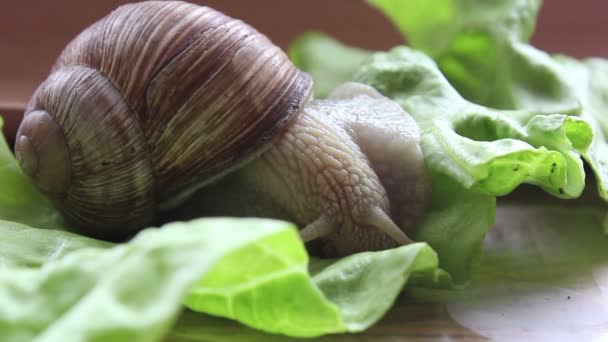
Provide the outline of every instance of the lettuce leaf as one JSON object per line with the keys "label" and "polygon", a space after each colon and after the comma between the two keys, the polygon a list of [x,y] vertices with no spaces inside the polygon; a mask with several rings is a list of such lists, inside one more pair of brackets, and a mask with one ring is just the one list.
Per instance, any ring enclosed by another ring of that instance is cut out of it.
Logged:
{"label": "lettuce leaf", "polygon": [[[424,243],[419,243],[379,252],[362,253],[336,260],[311,259],[312,280],[308,273],[308,260],[304,248],[296,249],[276,239],[263,248],[256,246],[224,258],[210,273],[194,286],[186,300],[186,306],[194,310],[233,319],[264,331],[302,337],[309,337],[335,332],[356,332],[364,330],[381,318],[392,305],[413,272],[437,272],[437,254]],[[244,268],[243,260],[251,260]]]}
{"label": "lettuce leaf", "polygon": [[[288,55],[302,69],[310,73],[315,81],[314,93],[315,97],[325,97],[336,87],[345,81],[351,79],[356,68],[368,58],[370,53],[364,49],[354,48],[345,49],[343,45],[332,39],[320,32],[308,32],[303,34],[290,44]],[[319,60],[323,60],[325,63],[315,63]],[[308,64],[309,61],[313,63]]]}
{"label": "lettuce leaf", "polygon": [[[522,183],[531,183],[558,197],[573,198],[580,196],[585,186],[585,175],[581,154],[585,155],[594,138],[594,130],[587,120],[563,114],[546,114],[539,110],[499,110],[477,104],[465,99],[451,84],[432,59],[425,54],[406,47],[397,47],[386,53],[370,54],[363,63],[350,72],[354,76],[348,79],[343,74],[341,81],[354,80],[372,85],[386,96],[396,101],[414,117],[422,131],[422,146],[426,162],[433,171],[455,179],[463,188],[495,196],[506,195]],[[331,54],[329,58],[315,58],[316,53],[298,55],[295,60],[299,67],[322,70],[327,69],[327,60],[334,60]],[[321,45],[310,44],[307,49],[321,49]],[[334,51],[338,50],[339,42],[333,41]],[[342,50],[351,51],[352,47],[342,46]],[[322,83],[325,79],[315,79],[316,84]],[[305,46],[299,46],[295,51],[302,51]]]}
{"label": "lettuce leaf", "polygon": [[[552,56],[528,44],[542,1],[506,0],[499,1],[467,0],[408,1],[386,0],[368,0],[386,14],[409,40],[414,48],[422,50],[434,59],[451,84],[467,99],[486,106],[504,109],[520,109],[541,114],[558,113],[580,117],[591,127],[594,134],[588,148],[580,151],[594,172],[599,193],[604,200],[608,200],[608,143],[606,139],[606,121],[604,113],[608,108],[606,97],[608,87],[604,81],[608,75],[608,65],[605,60],[599,59],[578,60],[560,55]],[[572,137],[577,140],[578,132]]]}
{"label": "lettuce leaf", "polygon": [[588,162],[596,177],[597,189],[601,198],[608,202],[608,119],[605,114],[608,110],[608,85],[606,81],[608,77],[608,60],[593,58],[580,61],[566,56],[557,55],[552,57],[559,65],[559,71],[566,83],[577,97],[581,106],[580,117],[593,126],[594,138],[590,146],[583,155],[584,159]]}
{"label": "lettuce leaf", "polygon": [[193,310],[234,319],[261,330],[295,336],[315,336],[329,333],[346,331],[344,320],[338,308],[324,297],[323,293],[313,284],[307,270],[308,256],[304,247],[296,233],[292,232],[292,238],[288,240],[281,236],[271,236],[262,243],[253,244],[228,255],[218,262],[209,273],[195,284],[185,300],[185,305]]}
{"label": "lettuce leaf", "polygon": [[[381,252],[364,253],[333,261],[315,261],[315,273],[312,278],[307,271],[308,257],[294,226],[284,222],[260,219],[235,219],[221,218],[172,223],[161,228],[145,230],[129,242],[110,247],[101,242],[79,241],[70,232],[37,229],[17,224],[0,221],[1,246],[18,246],[20,253],[1,254],[0,264],[0,339],[9,341],[52,340],[93,341],[149,341],[158,340],[169,333],[180,312],[182,300],[192,310],[233,319],[263,331],[301,337],[312,337],[330,333],[362,331],[380,319],[391,306],[413,272],[425,274],[437,272],[437,254],[423,242]],[[48,246],[57,246],[51,251],[39,247],[46,236]]]}
{"label": "lettuce leaf", "polygon": [[42,266],[49,262],[57,260],[73,252],[84,248],[93,247],[105,248],[113,245],[104,241],[98,240],[61,230],[33,228],[22,223],[0,220],[0,272],[6,267],[18,267],[37,268]]}
{"label": "lettuce leaf", "polygon": [[[508,35],[520,40],[528,40],[535,29],[536,17],[543,0],[501,0],[489,2],[482,0],[411,0],[407,1],[393,0],[367,0],[370,4],[384,13],[407,38],[412,47],[422,50],[433,57],[452,47],[456,37],[465,32],[475,33],[481,31],[490,36],[504,36],[507,31]],[[488,57],[485,50],[476,50],[476,44],[466,45],[474,49],[462,50],[472,58]],[[497,63],[495,68],[502,68]]]}
{"label": "lettuce leaf", "polygon": [[398,47],[387,53],[376,53],[370,62],[361,67],[354,79],[369,84],[397,102],[413,116],[422,130],[422,148],[429,168],[457,180],[465,188],[497,196],[508,194],[523,182],[539,185],[546,191],[558,197],[573,198],[581,194],[585,184],[585,174],[580,154],[586,150],[592,141],[593,133],[591,126],[579,118],[556,114],[544,115],[526,111],[503,111],[481,106],[465,100],[450,84],[430,58],[424,54],[406,47]]}
{"label": "lettuce leaf", "polygon": [[[281,239],[289,246],[300,243],[293,226],[282,222],[266,220],[249,220],[237,222],[224,219],[193,221],[189,223],[173,223],[161,229],[153,229],[142,232],[131,242],[107,249],[90,247],[71,252],[59,259],[47,262],[39,268],[9,266],[3,267],[0,272],[0,339],[7,341],[53,340],[92,341],[147,341],[158,340],[165,335],[178,315],[183,298],[194,283],[210,271],[213,265],[228,253],[238,251],[252,245],[265,246],[267,239]],[[28,253],[29,239],[24,234],[11,242],[22,246],[24,253]]]}
{"label": "lettuce leaf", "polygon": [[[381,10],[400,30],[409,40],[412,48],[423,51],[435,60],[443,72],[463,95],[474,102],[487,105],[501,104],[496,107],[505,109],[514,108],[513,103],[524,100],[530,92],[544,92],[549,98],[542,105],[544,111],[554,113],[558,111],[550,109],[559,102],[554,94],[568,95],[568,89],[561,87],[544,86],[527,89],[518,89],[517,96],[506,96],[505,92],[514,78],[528,78],[536,80],[538,85],[551,84],[551,79],[558,77],[551,69],[539,68],[535,65],[526,63],[526,58],[517,58],[531,52],[519,50],[515,43],[528,40],[533,31],[537,14],[541,4],[541,0],[506,0],[490,2],[477,0],[413,1],[403,2],[392,0],[369,0],[369,3]],[[572,96],[566,104],[574,111],[578,106]],[[526,69],[529,73],[512,72],[518,69]],[[431,35],[436,39],[428,39]]]}

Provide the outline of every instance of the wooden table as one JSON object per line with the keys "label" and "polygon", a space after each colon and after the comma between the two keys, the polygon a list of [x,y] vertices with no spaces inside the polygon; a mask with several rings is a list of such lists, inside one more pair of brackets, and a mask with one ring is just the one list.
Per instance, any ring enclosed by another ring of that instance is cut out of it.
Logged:
{"label": "wooden table", "polygon": [[[415,303],[402,296],[381,322],[364,332],[357,334],[334,335],[313,339],[313,341],[330,342],[362,341],[487,341],[488,339],[456,323],[449,315],[444,304]],[[183,319],[191,324],[200,322],[200,331],[205,331],[205,339],[200,338],[201,334],[186,330],[182,331],[178,325],[178,332],[168,337],[166,341],[177,342],[212,341],[248,342],[267,341],[271,342],[280,341],[303,341],[299,339],[291,339],[283,336],[269,335],[248,328],[228,320],[210,317],[200,318],[198,314],[187,313]]]}

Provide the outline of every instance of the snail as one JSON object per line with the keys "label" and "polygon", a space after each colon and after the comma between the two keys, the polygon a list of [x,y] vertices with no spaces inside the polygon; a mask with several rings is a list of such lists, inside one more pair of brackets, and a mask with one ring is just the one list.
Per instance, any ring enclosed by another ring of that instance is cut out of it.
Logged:
{"label": "snail", "polygon": [[420,133],[414,120],[398,105],[367,85],[349,82],[337,88],[327,99],[313,100],[311,76],[297,69],[280,48],[247,24],[207,7],[176,1],[149,1],[121,6],[79,34],[62,52],[45,81],[38,87],[29,102],[15,140],[15,155],[23,171],[52,202],[75,229],[87,235],[108,239],[121,239],[159,221],[163,214],[179,207],[197,207],[207,215],[241,215],[275,217],[297,223],[303,242],[320,242],[328,255],[344,255],[362,251],[388,248],[408,243],[426,208],[430,186],[420,147]]}

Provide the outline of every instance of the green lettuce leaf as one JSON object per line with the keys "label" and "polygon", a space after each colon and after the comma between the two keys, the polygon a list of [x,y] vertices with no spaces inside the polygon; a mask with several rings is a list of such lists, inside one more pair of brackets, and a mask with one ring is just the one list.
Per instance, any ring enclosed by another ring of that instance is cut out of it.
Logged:
{"label": "green lettuce leaf", "polygon": [[[608,200],[608,144],[606,140],[606,121],[604,113],[608,108],[606,77],[608,73],[607,61],[600,59],[578,60],[560,55],[552,56],[529,45],[528,41],[533,31],[541,1],[511,0],[492,1],[469,0],[402,1],[390,0],[368,0],[371,4],[383,11],[407,37],[414,48],[424,51],[434,59],[445,76],[464,97],[476,103],[500,109],[520,109],[541,114],[552,114],[557,113],[581,117],[591,128],[594,134],[588,149],[579,151],[595,173],[599,194],[604,200]],[[578,139],[579,133],[573,133],[571,138]]]}
{"label": "green lettuce leaf", "polygon": [[[55,340],[90,341],[149,341],[158,340],[166,334],[177,317],[181,307],[181,302],[193,284],[210,271],[222,257],[252,245],[265,245],[266,239],[281,239],[288,245],[301,244],[293,226],[282,222],[267,220],[244,220],[240,221],[224,219],[202,220],[185,223],[173,223],[161,229],[152,229],[142,232],[131,242],[107,249],[90,247],[71,252],[58,259],[47,262],[39,268],[8,266],[0,268],[0,340],[7,341]],[[28,253],[29,239],[24,234],[11,241],[21,246],[24,253]]]}
{"label": "green lettuce leaf", "polygon": [[[424,51],[433,57],[452,47],[454,38],[464,32],[483,32],[490,36],[503,36],[505,32],[514,37],[521,40],[528,40],[535,28],[536,17],[543,0],[498,0],[489,2],[482,0],[411,0],[407,1],[393,0],[367,0],[370,4],[383,12],[408,39],[411,46]],[[474,56],[481,51],[469,50],[465,52],[473,58],[481,56]],[[475,44],[468,47],[475,48]]]}
{"label": "green lettuce leaf", "polygon": [[[594,130],[587,120],[563,114],[547,114],[541,110],[499,110],[477,104],[463,97],[443,74],[435,62],[424,53],[405,47],[398,47],[387,53],[377,53],[367,57],[363,64],[350,64],[355,69],[348,73],[341,73],[340,81],[347,81],[346,75],[352,74],[351,79],[372,85],[386,96],[396,101],[414,117],[422,131],[422,146],[426,162],[432,170],[457,180],[464,188],[495,196],[506,195],[522,183],[531,183],[558,197],[565,198],[574,198],[580,195],[585,185],[585,175],[581,154],[585,155],[594,138]],[[300,45],[300,54],[292,57],[304,71],[329,69],[327,60],[317,53],[305,53]],[[315,79],[316,86],[325,87],[324,78]],[[321,46],[310,43],[308,50],[320,50]],[[333,41],[333,51],[339,50],[339,42]],[[342,46],[343,51],[351,51],[352,47]],[[324,42],[332,38],[326,37]],[[340,54],[332,52],[332,56]]]}
{"label": "green lettuce leaf", "polygon": [[583,155],[584,159],[588,162],[596,177],[597,187],[600,197],[608,202],[608,118],[605,114],[608,110],[608,68],[608,60],[593,58],[580,61],[566,56],[557,55],[552,57],[560,66],[559,71],[566,83],[577,97],[581,107],[580,117],[593,126],[594,138],[590,146]]}
{"label": "green lettuce leaf", "polygon": [[414,274],[408,290],[421,300],[434,300],[438,296],[449,296],[451,289],[461,289],[468,285],[479,266],[481,258],[481,244],[485,235],[494,223],[496,207],[496,200],[494,196],[482,194],[465,189],[451,178],[432,172],[432,202],[427,214],[415,237],[415,241],[425,241],[438,253],[441,270],[434,272]]}
{"label": "green lettuce leaf", "polygon": [[169,333],[180,312],[182,300],[191,309],[212,315],[230,318],[263,331],[293,336],[312,337],[330,333],[362,331],[380,319],[391,306],[412,273],[428,274],[439,272],[437,255],[427,244],[419,243],[380,252],[358,254],[338,260],[314,260],[314,278],[308,274],[308,257],[294,226],[284,222],[260,219],[234,219],[220,218],[168,224],[160,229],[145,230],[128,243],[112,246],[63,231],[40,229],[0,221],[1,247],[9,246],[9,252],[0,254],[0,339],[10,341],[48,340],[97,341],[149,341],[158,340]]}
{"label": "green lettuce leaf", "polygon": [[[412,48],[423,51],[436,61],[442,71],[463,95],[474,102],[485,105],[496,103],[503,104],[497,108],[509,109],[514,107],[509,104],[515,101],[521,101],[521,97],[526,97],[528,91],[547,91],[566,93],[565,88],[547,89],[523,89],[514,96],[505,97],[503,93],[510,79],[531,77],[542,83],[553,76],[550,70],[540,70],[533,65],[524,65],[525,61],[515,58],[503,59],[505,54],[520,54],[513,50],[511,42],[528,40],[534,30],[536,17],[542,1],[538,0],[503,0],[495,1],[473,0],[416,0],[410,1],[388,0],[367,0],[370,4],[376,7],[388,17],[408,40]],[[553,98],[543,104],[543,111],[557,113],[550,108],[556,105]],[[513,73],[513,63],[523,65],[530,73]],[[477,70],[474,74],[467,72],[473,67]],[[571,107],[576,109],[576,102],[570,102]]]}
{"label": "green lettuce leaf", "polygon": [[[307,32],[298,37],[289,47],[288,55],[294,62],[304,70],[311,74],[316,83],[314,89],[315,97],[325,97],[337,86],[347,80],[351,79],[356,68],[361,64],[369,57],[370,53],[364,49],[354,48],[344,48],[344,46],[336,41],[319,32]],[[323,63],[315,63],[319,60],[323,60]]]}
{"label": "green lettuce leaf", "polygon": [[103,248],[112,246],[112,244],[104,241],[98,240],[61,230],[47,229],[37,229],[20,223],[8,221],[0,220],[0,273],[4,267],[19,267],[38,268],[49,262],[57,260],[72,252],[85,248],[92,247],[96,247]]}
{"label": "green lettuce leaf", "polygon": [[307,270],[308,256],[304,247],[297,236],[287,241],[283,236],[270,236],[261,243],[253,244],[226,256],[204,277],[193,287],[185,301],[186,306],[193,310],[234,319],[264,331],[299,336],[316,336],[329,333],[347,331],[341,313],[334,304],[326,300],[322,293],[312,282]]}
{"label": "green lettuce leaf", "polygon": [[[439,272],[437,255],[427,244],[419,243],[379,252],[361,253],[337,260],[311,259],[312,279],[308,273],[308,259],[303,248],[295,248],[275,239],[263,247],[255,246],[224,258],[206,277],[196,284],[186,300],[186,306],[194,310],[233,319],[255,328],[272,333],[280,333],[292,336],[308,337],[337,332],[358,332],[366,329],[381,318],[391,307],[412,273]],[[243,265],[243,260],[250,260],[249,265]]]}
{"label": "green lettuce leaf", "polygon": [[371,61],[359,69],[355,80],[369,84],[397,102],[413,116],[422,130],[422,148],[429,168],[457,180],[465,188],[497,196],[507,194],[524,182],[538,185],[555,196],[567,198],[578,197],[584,188],[585,174],[580,154],[586,151],[593,138],[592,127],[579,118],[559,114],[545,115],[527,111],[503,111],[481,106],[465,100],[450,84],[430,58],[424,54],[405,47],[398,47],[387,53],[376,53]]}

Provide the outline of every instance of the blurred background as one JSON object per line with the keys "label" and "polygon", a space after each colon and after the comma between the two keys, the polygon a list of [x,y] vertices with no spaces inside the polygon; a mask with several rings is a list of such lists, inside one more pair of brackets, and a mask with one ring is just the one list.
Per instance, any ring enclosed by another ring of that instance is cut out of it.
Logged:
{"label": "blurred background", "polygon": [[[23,107],[36,87],[45,77],[54,60],[66,44],[77,34],[91,23],[105,15],[119,5],[133,1],[107,0],[84,1],[80,0],[59,0],[51,1],[41,0],[5,1],[0,6],[0,112],[7,121],[5,133],[12,138]],[[279,46],[286,48],[291,40],[305,30],[319,30],[324,31],[349,44],[377,50],[389,48],[405,42],[385,18],[362,0],[251,0],[198,0],[193,2],[209,5],[231,16],[244,20],[272,39]],[[599,56],[608,58],[608,46],[606,42],[608,1],[592,0],[573,1],[569,0],[546,0],[542,9],[533,41],[534,45],[546,51],[563,53],[577,57]]]}

